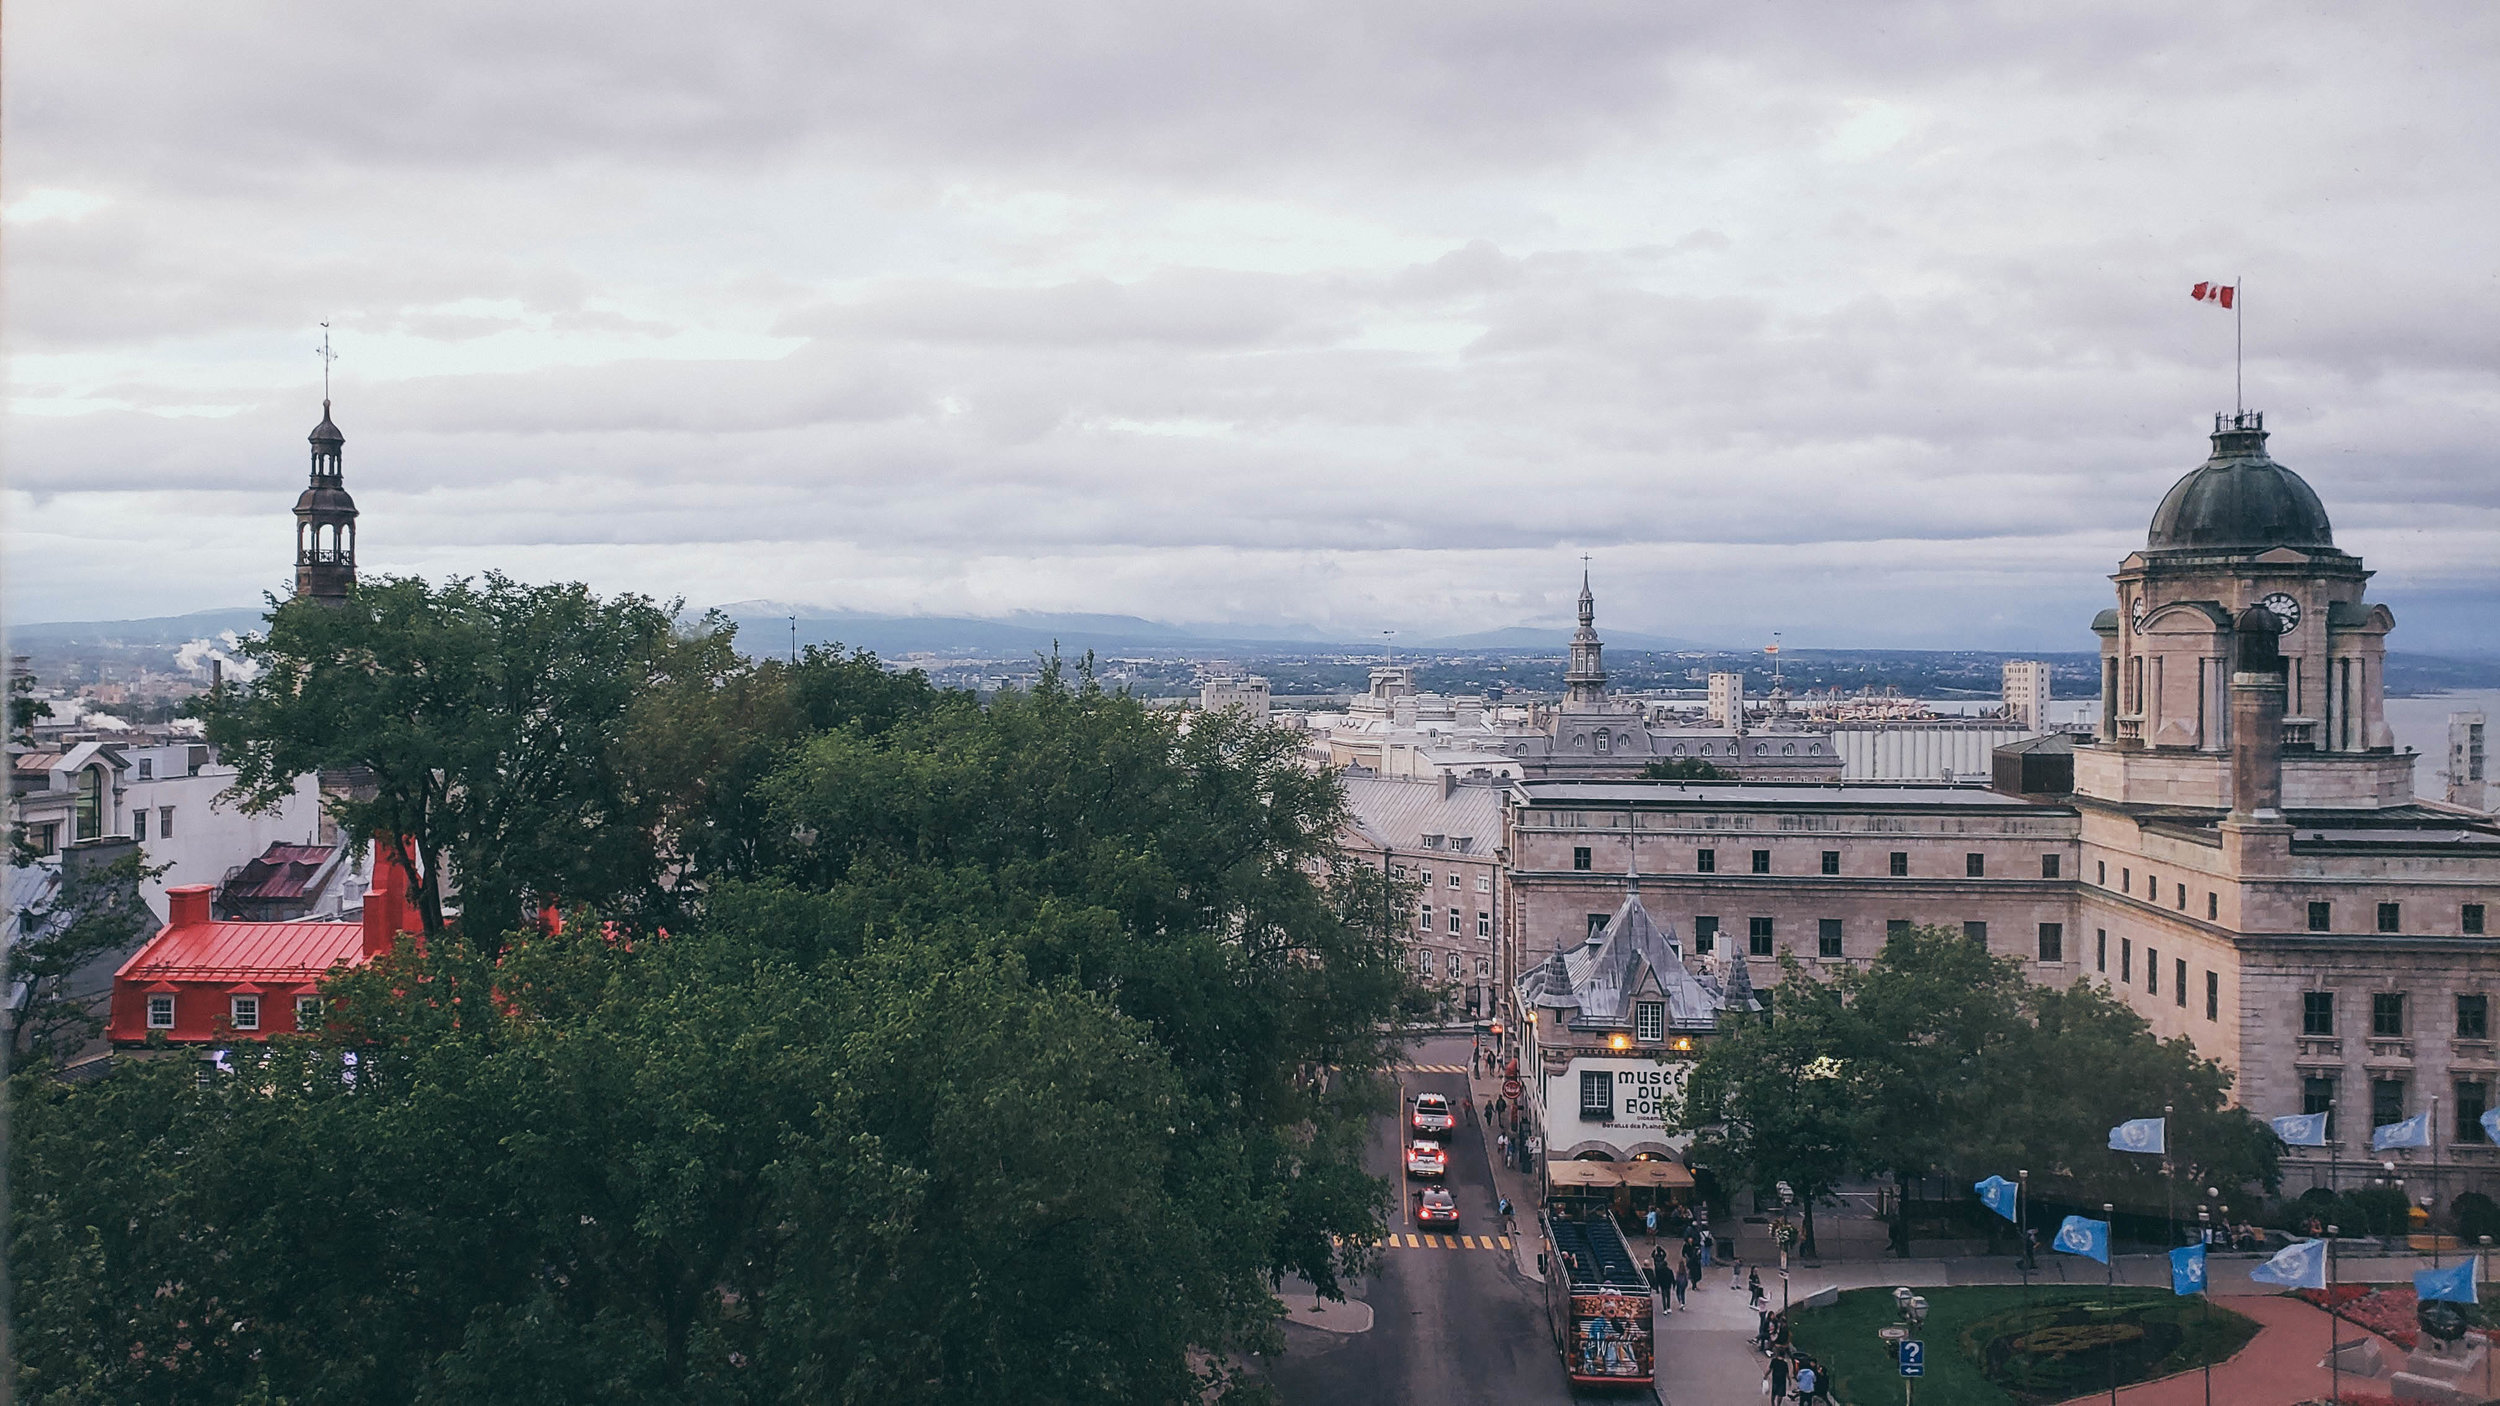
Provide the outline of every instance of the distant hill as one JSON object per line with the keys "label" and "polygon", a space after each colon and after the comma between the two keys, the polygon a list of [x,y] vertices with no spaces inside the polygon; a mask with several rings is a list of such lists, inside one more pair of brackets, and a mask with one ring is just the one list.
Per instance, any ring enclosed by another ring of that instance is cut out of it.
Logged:
{"label": "distant hill", "polygon": [[224,608],[173,616],[113,621],[49,622],[11,625],[9,632],[12,647],[22,652],[35,646],[57,649],[80,647],[131,648],[161,645],[172,649],[196,639],[212,638],[224,632],[249,633],[262,629],[264,612],[256,608]]}
{"label": "distant hill", "polygon": [[[1462,635],[1413,640],[1397,639],[1396,646],[1403,649],[1500,649],[1567,650],[1572,627],[1516,626]],[[1669,652],[1723,652],[1723,647],[1617,629],[1600,629],[1601,636],[1607,648]]]}

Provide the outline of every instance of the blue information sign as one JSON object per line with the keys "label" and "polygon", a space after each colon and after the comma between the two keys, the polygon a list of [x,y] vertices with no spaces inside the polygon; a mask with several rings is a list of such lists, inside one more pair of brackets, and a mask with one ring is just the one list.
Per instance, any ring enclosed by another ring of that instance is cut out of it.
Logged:
{"label": "blue information sign", "polygon": [[1923,1343],[1917,1340],[1904,1340],[1899,1346],[1898,1358],[1900,1373],[1905,1377],[1923,1377],[1924,1353]]}

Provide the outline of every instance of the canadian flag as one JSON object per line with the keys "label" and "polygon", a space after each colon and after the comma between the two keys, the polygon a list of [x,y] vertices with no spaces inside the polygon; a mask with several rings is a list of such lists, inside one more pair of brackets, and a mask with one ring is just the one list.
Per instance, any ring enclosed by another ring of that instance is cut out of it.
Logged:
{"label": "canadian flag", "polygon": [[2191,297],[2197,301],[2214,303],[2225,309],[2234,307],[2236,292],[2235,286],[2216,283],[2200,282],[2193,286]]}

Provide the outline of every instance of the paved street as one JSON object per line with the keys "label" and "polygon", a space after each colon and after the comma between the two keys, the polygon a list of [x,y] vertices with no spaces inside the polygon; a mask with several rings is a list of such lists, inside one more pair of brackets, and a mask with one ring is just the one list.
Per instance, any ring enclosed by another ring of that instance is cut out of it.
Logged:
{"label": "paved street", "polygon": [[[1298,1406],[1414,1401],[1568,1402],[1573,1398],[1543,1320],[1539,1284],[1521,1273],[1511,1242],[1498,1225],[1492,1168],[1479,1127],[1463,1122],[1451,1145],[1450,1185],[1462,1217],[1457,1238],[1424,1231],[1411,1220],[1418,1183],[1404,1183],[1401,1161],[1403,1109],[1396,1120],[1382,1120],[1368,1158],[1370,1168],[1407,1186],[1396,1221],[1398,1245],[1382,1249],[1380,1270],[1351,1291],[1374,1311],[1371,1331],[1343,1334],[1298,1326],[1287,1327],[1288,1353],[1269,1367],[1283,1400]],[[1466,1039],[1425,1042],[1415,1053],[1416,1068],[1403,1073],[1405,1099],[1429,1090],[1457,1100],[1468,1092]]]}

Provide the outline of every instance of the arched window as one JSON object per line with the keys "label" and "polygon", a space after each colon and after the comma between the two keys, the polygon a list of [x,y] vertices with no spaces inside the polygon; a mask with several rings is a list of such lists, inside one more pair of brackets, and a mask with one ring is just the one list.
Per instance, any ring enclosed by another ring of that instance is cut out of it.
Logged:
{"label": "arched window", "polygon": [[1816,756],[1821,756],[1823,750],[1819,742],[1810,744],[1809,751],[1809,755]]}
{"label": "arched window", "polygon": [[1671,755],[1677,757],[1682,757],[1686,755],[1686,749],[1685,744],[1678,743],[1673,746]]}
{"label": "arched window", "polygon": [[1767,744],[1757,742],[1754,748],[1754,754],[1759,757],[1768,755],[1768,748]]}
{"label": "arched window", "polygon": [[1601,730],[1595,737],[1597,754],[1606,755],[1609,751],[1609,734]]}
{"label": "arched window", "polygon": [[102,837],[105,832],[104,805],[104,767],[88,766],[78,773],[74,806],[74,840],[86,840]]}
{"label": "arched window", "polygon": [[1781,750],[1781,755],[1791,757],[1796,756],[1796,749],[1794,743],[1784,743]]}
{"label": "arched window", "polygon": [[1706,757],[1714,754],[1713,744],[1705,743],[1700,746],[1700,754]]}
{"label": "arched window", "polygon": [[1575,734],[1573,740],[1573,746],[1576,751],[1586,751],[1590,748],[1587,734]]}

